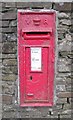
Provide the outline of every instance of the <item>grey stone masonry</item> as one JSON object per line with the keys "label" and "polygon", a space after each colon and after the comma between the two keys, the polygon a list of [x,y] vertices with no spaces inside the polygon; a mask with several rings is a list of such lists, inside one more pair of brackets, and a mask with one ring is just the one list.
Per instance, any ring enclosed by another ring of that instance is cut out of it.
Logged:
{"label": "grey stone masonry", "polygon": [[[2,21],[1,18],[0,16],[0,28],[2,28],[2,31],[0,31],[0,45],[2,48],[0,47],[0,52],[2,50],[2,56],[0,56],[0,63],[2,59],[2,110],[2,118],[67,118],[69,119],[73,113],[72,114],[71,104],[73,104],[73,99],[72,101],[73,95],[73,87],[70,86],[72,86],[73,74],[72,65],[73,67],[73,60],[72,62],[73,54],[72,44],[73,34],[73,21],[72,23],[73,19],[72,3],[61,3],[43,2],[3,2],[2,5],[2,9],[0,15],[1,17],[2,15]],[[56,94],[55,99],[56,103],[54,106],[50,107],[27,107],[23,108],[19,107],[18,100],[18,80],[17,82],[18,74],[18,69],[17,62],[18,64],[17,55],[17,11],[19,9],[28,9],[37,8],[35,7],[41,8],[54,9],[58,11],[58,25],[57,29],[58,35],[58,52],[57,69],[57,74],[55,82],[56,82],[56,88],[55,86]],[[1,34],[2,32],[2,42],[1,39]]]}

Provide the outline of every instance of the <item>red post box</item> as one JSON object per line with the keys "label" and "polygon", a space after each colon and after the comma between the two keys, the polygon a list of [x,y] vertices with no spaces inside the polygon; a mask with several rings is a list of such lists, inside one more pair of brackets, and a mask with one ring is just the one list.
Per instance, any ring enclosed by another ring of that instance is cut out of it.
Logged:
{"label": "red post box", "polygon": [[18,65],[19,83],[20,102],[20,106],[51,106],[53,105],[54,95],[54,87],[55,69],[55,54],[56,28],[56,11],[52,10],[51,11],[49,10],[45,11],[45,10],[36,11],[30,10],[18,10]]}

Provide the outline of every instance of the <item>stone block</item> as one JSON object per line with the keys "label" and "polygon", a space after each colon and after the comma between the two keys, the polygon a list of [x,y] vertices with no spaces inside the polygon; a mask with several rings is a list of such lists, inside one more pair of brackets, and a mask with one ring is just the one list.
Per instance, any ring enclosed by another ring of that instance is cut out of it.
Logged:
{"label": "stone block", "polygon": [[70,12],[71,10],[71,3],[63,2],[61,3],[60,1],[59,3],[55,3],[55,9],[61,12]]}
{"label": "stone block", "polygon": [[0,21],[0,30],[2,26],[2,21]]}
{"label": "stone block", "polygon": [[17,33],[10,33],[6,34],[8,33],[3,33],[2,36],[2,42],[17,42]]}
{"label": "stone block", "polygon": [[11,74],[9,73],[13,74],[17,74],[17,66],[6,66],[8,67],[4,66],[2,68],[2,73],[5,74]]}
{"label": "stone block", "polygon": [[6,66],[13,66],[17,65],[17,60],[15,59],[4,59],[3,61],[3,65]]}
{"label": "stone block", "polygon": [[5,94],[7,95],[2,95],[2,100],[3,104],[12,104],[12,95],[9,95]]}
{"label": "stone block", "polygon": [[59,51],[71,51],[71,45],[72,43],[68,41],[67,42],[64,38],[62,41],[64,41],[60,43],[59,46]]}
{"label": "stone block", "polygon": [[61,72],[70,72],[71,70],[71,66],[67,66],[63,64],[58,66],[58,71]]}
{"label": "stone block", "polygon": [[5,59],[5,58],[8,59],[12,58],[13,59],[17,58],[17,55],[15,54],[2,54],[2,58]]}
{"label": "stone block", "polygon": [[65,38],[64,32],[63,34],[61,31],[61,33],[58,31],[59,32],[58,37],[58,42],[62,42],[60,41]]}
{"label": "stone block", "polygon": [[2,2],[0,2],[0,7],[2,7]]}
{"label": "stone block", "polygon": [[[6,81],[2,81],[2,93],[5,94],[11,95],[15,94],[14,82],[11,82],[10,81],[8,82]],[[11,83],[10,85],[9,82]]]}
{"label": "stone block", "polygon": [[56,103],[58,104],[54,105],[52,109],[54,110],[52,111],[58,111],[59,109],[59,112],[62,108],[62,104],[58,103],[60,104]]}
{"label": "stone block", "polygon": [[17,15],[15,11],[11,12],[7,12],[2,14],[2,19],[5,20],[13,20],[17,18]]}
{"label": "stone block", "polygon": [[2,52],[2,43],[0,43],[0,55]]}
{"label": "stone block", "polygon": [[12,8],[16,7],[16,3],[14,2],[6,2],[5,5],[6,8],[9,8],[12,7],[10,8],[14,7]]}
{"label": "stone block", "polygon": [[38,2],[39,1],[35,2],[17,2],[16,5],[17,3],[17,8],[27,8],[27,9],[35,7],[34,8],[36,7],[41,8],[41,7],[44,8],[49,8],[49,10],[52,6],[52,3],[50,2],[42,2],[44,1]]}
{"label": "stone block", "polygon": [[3,74],[2,76],[2,80],[5,81],[15,81],[17,78],[18,77],[14,74]]}
{"label": "stone block", "polygon": [[71,11],[73,11],[73,1],[71,4]]}
{"label": "stone block", "polygon": [[2,21],[2,27],[8,27],[9,25],[9,21],[8,20],[6,21]]}
{"label": "stone block", "polygon": [[71,84],[68,84],[66,87],[66,91],[69,92],[73,92],[73,88]]}
{"label": "stone block", "polygon": [[11,21],[9,25],[10,27],[15,26],[13,27],[17,26],[17,20],[12,20],[14,21]]}
{"label": "stone block", "polygon": [[67,98],[59,98],[61,99],[58,98],[56,102],[58,104],[68,103],[67,102]]}
{"label": "stone block", "polygon": [[71,60],[70,59],[66,59],[62,58],[61,60],[61,57],[58,61],[58,71],[61,72],[70,72],[71,70]]}
{"label": "stone block", "polygon": [[0,65],[2,63],[2,59],[0,59]]}
{"label": "stone block", "polygon": [[66,89],[65,85],[56,85],[56,92],[66,91]]}
{"label": "stone block", "polygon": [[0,33],[2,33],[2,28],[0,28]]}
{"label": "stone block", "polygon": [[17,28],[15,27],[4,27],[6,28],[2,28],[2,33],[8,33],[6,34],[11,33],[16,33],[17,32]]}
{"label": "stone block", "polygon": [[59,24],[57,30],[59,35],[60,34],[64,34],[68,32],[69,26],[65,25]]}
{"label": "stone block", "polygon": [[64,114],[60,115],[60,119],[65,120],[66,119],[67,120],[71,120],[72,116],[70,115],[64,115],[66,114],[62,115]]}
{"label": "stone block", "polygon": [[2,59],[2,54],[0,52],[0,59]]}
{"label": "stone block", "polygon": [[70,54],[70,52],[64,51],[60,51],[59,53],[58,51],[58,56],[61,58],[67,58]]}
{"label": "stone block", "polygon": [[5,42],[4,44],[3,42],[2,53],[6,53],[4,54],[9,53],[16,53],[16,48],[17,50],[16,45],[16,43],[14,42]]}
{"label": "stone block", "polygon": [[3,120],[8,119],[14,119],[18,118],[17,119],[21,117],[17,117],[17,114],[15,111],[6,111],[5,113],[4,111],[2,115],[3,117],[2,116]]}
{"label": "stone block", "polygon": [[58,18],[61,19],[69,19],[70,17],[71,16],[66,13],[62,12],[61,11],[58,15]]}
{"label": "stone block", "polygon": [[2,2],[1,4],[3,9],[5,6],[5,2]]}
{"label": "stone block", "polygon": [[8,34],[7,37],[7,41],[16,41],[17,43],[17,33],[10,33],[12,34]]}
{"label": "stone block", "polygon": [[73,18],[71,18],[71,23],[73,27]]}
{"label": "stone block", "polygon": [[73,11],[71,14],[71,18],[73,19]]}
{"label": "stone block", "polygon": [[73,24],[70,29],[70,32],[73,33]]}
{"label": "stone block", "polygon": [[[12,7],[2,7],[2,11],[1,9],[2,13],[10,12],[13,12],[14,10],[14,8]],[[15,8],[15,10],[16,10],[16,9]]]}
{"label": "stone block", "polygon": [[67,115],[65,114],[69,115],[67,114],[71,115],[71,104],[66,104],[65,103],[63,112],[61,112],[61,115]]}
{"label": "stone block", "polygon": [[0,33],[0,43],[2,43],[2,33]]}
{"label": "stone block", "polygon": [[2,39],[2,43],[3,42],[7,40],[7,34],[2,34],[1,38],[0,39]]}
{"label": "stone block", "polygon": [[60,24],[64,25],[71,26],[71,20],[65,19],[61,19],[60,22]]}
{"label": "stone block", "polygon": [[71,41],[72,41],[72,36],[70,34],[66,34],[65,36],[66,40]]}
{"label": "stone block", "polygon": [[65,58],[59,58],[58,60],[58,64],[62,64],[71,65],[71,59]]}
{"label": "stone block", "polygon": [[2,17],[3,13],[0,12],[0,19],[2,22]]}
{"label": "stone block", "polygon": [[70,92],[60,92],[58,95],[59,98],[65,98],[69,97],[69,98],[73,97],[73,91],[72,93]]}
{"label": "stone block", "polygon": [[71,85],[72,82],[71,77],[67,77],[66,82],[67,85]]}

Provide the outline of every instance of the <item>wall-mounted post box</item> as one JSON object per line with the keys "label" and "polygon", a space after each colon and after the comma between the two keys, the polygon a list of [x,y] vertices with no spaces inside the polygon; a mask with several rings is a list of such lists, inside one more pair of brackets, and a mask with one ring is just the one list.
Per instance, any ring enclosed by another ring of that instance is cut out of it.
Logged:
{"label": "wall-mounted post box", "polygon": [[41,10],[37,11],[31,10],[18,10],[18,66],[19,84],[20,102],[20,106],[51,106],[53,105],[54,93],[54,87],[55,69],[55,53],[56,43],[55,45],[56,37],[56,11],[52,10]]}

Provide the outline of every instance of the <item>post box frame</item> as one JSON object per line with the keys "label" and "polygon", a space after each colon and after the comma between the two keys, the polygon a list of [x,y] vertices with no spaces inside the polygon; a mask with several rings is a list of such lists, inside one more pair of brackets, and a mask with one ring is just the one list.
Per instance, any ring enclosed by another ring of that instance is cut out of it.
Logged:
{"label": "post box frame", "polygon": [[[57,43],[58,39],[57,32],[58,18],[57,20],[58,16],[57,18],[58,12],[54,10],[39,10],[38,12],[45,12],[43,13],[47,12],[48,13],[55,12],[56,16],[56,21],[55,22],[56,26],[55,37],[55,58],[54,71],[54,80],[53,93],[53,103],[52,104],[50,103],[44,103],[46,104],[42,103],[23,103],[23,100],[21,100],[20,95],[21,97],[20,93],[21,95],[20,91],[24,92],[23,91],[22,89],[21,91],[20,84],[21,84],[20,82],[20,78],[19,75],[20,77],[19,73],[20,75],[19,68],[19,62],[20,64],[19,57],[19,50],[22,49],[20,50],[24,51],[23,48],[19,48],[17,47],[18,52],[17,50],[18,58],[18,102],[21,107],[32,106],[32,107],[37,106],[51,106],[55,104],[56,104],[56,81],[57,69],[57,65],[58,51],[58,47]],[[23,14],[25,12],[37,12],[35,10],[24,10],[21,9],[17,11],[20,12]],[[19,38],[19,29],[17,26],[18,34],[18,40]],[[19,43],[17,40],[17,44],[19,47]],[[18,16],[17,15],[17,17],[18,17]],[[28,47],[29,47],[29,46],[28,45]]]}

